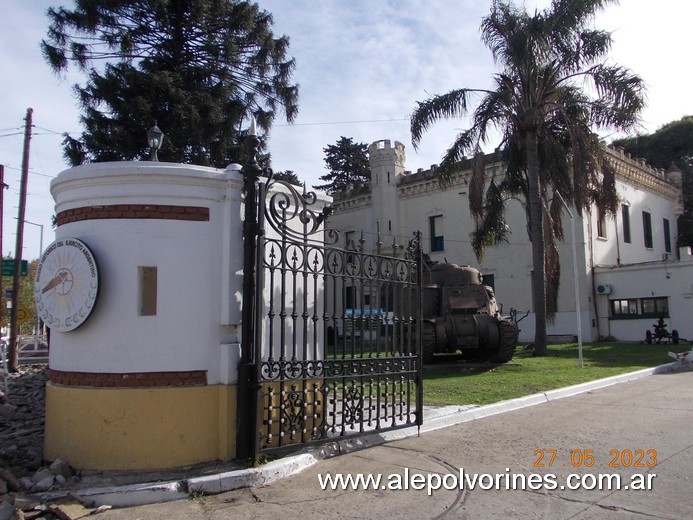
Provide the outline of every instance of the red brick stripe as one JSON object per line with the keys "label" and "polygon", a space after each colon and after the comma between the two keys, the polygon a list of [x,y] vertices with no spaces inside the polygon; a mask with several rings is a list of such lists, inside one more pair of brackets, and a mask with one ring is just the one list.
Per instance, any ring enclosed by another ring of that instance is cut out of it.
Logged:
{"label": "red brick stripe", "polygon": [[86,220],[109,219],[160,219],[194,221],[209,221],[210,210],[206,207],[145,204],[120,204],[116,205],[106,205],[75,208],[62,211],[56,215],[56,221],[58,226],[69,223]]}
{"label": "red brick stripe", "polygon": [[99,373],[62,371],[50,369],[49,374],[50,382],[57,385],[87,387],[114,387],[121,388],[144,387],[166,387],[207,385],[206,371],[201,370],[191,371],[163,372],[117,373]]}

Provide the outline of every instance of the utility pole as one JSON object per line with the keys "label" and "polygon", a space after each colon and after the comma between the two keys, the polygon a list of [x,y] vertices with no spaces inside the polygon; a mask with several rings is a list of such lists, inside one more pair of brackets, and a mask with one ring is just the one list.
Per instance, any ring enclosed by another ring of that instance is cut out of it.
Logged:
{"label": "utility pole", "polygon": [[33,109],[28,107],[25,122],[24,143],[21,174],[19,208],[16,239],[12,293],[11,328],[8,349],[9,372],[17,372],[17,335],[21,264],[23,247],[23,232],[26,204],[27,185],[28,181],[29,157],[32,122]]}
{"label": "utility pole", "polygon": [[[4,190],[8,187],[4,181],[4,165],[0,165],[0,261],[3,256],[2,252],[3,250],[2,246],[3,232],[4,198]],[[0,274],[0,327],[3,323],[3,312],[5,297],[2,288],[2,277]]]}

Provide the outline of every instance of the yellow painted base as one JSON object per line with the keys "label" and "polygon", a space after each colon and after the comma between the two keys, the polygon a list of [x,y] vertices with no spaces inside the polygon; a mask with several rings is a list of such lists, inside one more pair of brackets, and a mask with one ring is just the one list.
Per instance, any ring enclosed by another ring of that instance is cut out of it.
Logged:
{"label": "yellow painted base", "polygon": [[260,414],[264,424],[263,431],[264,435],[261,439],[260,449],[274,448],[301,443],[318,437],[324,419],[322,415],[325,409],[323,401],[324,397],[321,390],[324,386],[324,381],[320,379],[307,379],[304,384],[301,380],[291,380],[283,383],[275,381],[264,382],[262,386],[260,409]]}
{"label": "yellow painted base", "polygon": [[236,418],[236,387],[221,385],[212,386],[134,389],[114,388],[79,388],[49,384],[46,390],[46,403],[44,456],[46,460],[60,459],[79,469],[125,470],[169,468],[217,460],[230,460],[235,456]]}

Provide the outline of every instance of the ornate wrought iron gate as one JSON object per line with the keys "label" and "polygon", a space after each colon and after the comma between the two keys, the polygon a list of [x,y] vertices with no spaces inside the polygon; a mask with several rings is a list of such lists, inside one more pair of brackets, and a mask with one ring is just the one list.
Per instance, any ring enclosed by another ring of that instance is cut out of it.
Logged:
{"label": "ornate wrought iron gate", "polygon": [[324,229],[325,218],[330,209],[322,208],[313,193],[298,193],[296,187],[282,181],[269,182],[259,189],[254,328],[254,385],[257,390],[253,413],[256,423],[252,441],[256,454],[302,447],[343,437],[422,424],[422,379],[420,346],[421,272],[421,255],[418,232],[404,248],[394,243],[385,249],[377,238],[372,252],[366,252],[363,237],[357,242],[336,230]]}

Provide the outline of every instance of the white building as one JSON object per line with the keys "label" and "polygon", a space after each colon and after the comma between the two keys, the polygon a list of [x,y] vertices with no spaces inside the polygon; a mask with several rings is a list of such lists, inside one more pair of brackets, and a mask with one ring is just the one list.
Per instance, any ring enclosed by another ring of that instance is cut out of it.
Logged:
{"label": "white building", "polygon": [[[609,337],[625,341],[640,341],[661,315],[670,330],[677,329],[682,338],[693,338],[693,261],[690,248],[676,249],[677,218],[682,212],[681,172],[656,170],[620,150],[606,148],[617,172],[617,191],[621,205],[614,218],[599,219],[596,210],[584,211],[581,218],[572,207],[574,218],[582,336],[587,342]],[[470,233],[475,229],[468,202],[469,165],[463,165],[450,186],[441,189],[433,166],[427,170],[420,169],[415,173],[405,171],[405,147],[401,142],[375,141],[369,148],[371,171],[371,188],[335,194],[334,212],[329,220],[329,227],[341,229],[349,239],[359,240],[363,231],[363,247],[370,251],[378,241],[387,246],[395,241],[402,244],[417,230],[422,231],[424,252],[434,261],[473,265],[481,270],[508,315],[511,308],[518,310],[520,316],[530,313],[520,324],[520,340],[528,342],[534,338],[534,317],[532,313],[531,288],[532,263],[524,210],[518,201],[509,201],[506,214],[511,233],[509,243],[489,248],[481,265],[477,265],[470,243]],[[564,215],[565,242],[559,243],[561,274],[557,313],[553,322],[548,324],[548,336],[577,336],[570,218],[567,211]],[[494,165],[488,165],[489,176]]]}

